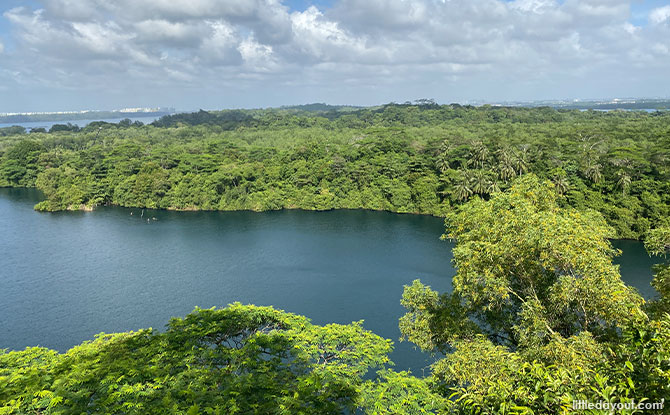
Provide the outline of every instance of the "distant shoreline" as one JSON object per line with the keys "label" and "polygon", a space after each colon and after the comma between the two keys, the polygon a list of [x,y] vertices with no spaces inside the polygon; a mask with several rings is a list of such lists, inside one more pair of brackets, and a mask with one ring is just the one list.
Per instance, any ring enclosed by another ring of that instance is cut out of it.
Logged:
{"label": "distant shoreline", "polygon": [[175,110],[167,110],[163,111],[142,111],[132,112],[110,111],[93,111],[66,113],[51,113],[29,114],[24,114],[0,115],[0,124],[39,122],[63,122],[84,120],[107,119],[139,118],[150,117],[157,117],[174,114]]}

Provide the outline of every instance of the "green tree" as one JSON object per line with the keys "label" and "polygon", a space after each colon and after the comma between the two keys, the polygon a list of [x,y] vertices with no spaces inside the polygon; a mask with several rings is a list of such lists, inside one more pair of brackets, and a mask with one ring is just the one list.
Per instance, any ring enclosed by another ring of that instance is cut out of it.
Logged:
{"label": "green tree", "polygon": [[[616,253],[606,238],[612,231],[598,213],[559,208],[552,184],[528,175],[517,180],[507,191],[493,195],[489,201],[475,198],[446,217],[446,236],[457,241],[453,251],[456,274],[453,280],[453,293],[440,295],[417,281],[406,287],[401,302],[408,312],[400,321],[400,329],[404,339],[414,342],[425,350],[447,353],[433,367],[433,377],[447,397],[452,392],[465,407],[485,409],[489,413],[505,412],[515,406],[539,413],[558,413],[568,396],[599,396],[606,393],[610,385],[606,380],[597,385],[596,376],[606,376],[598,364],[607,358],[606,349],[622,342],[621,329],[645,321],[642,298],[622,281],[612,258]],[[534,382],[548,385],[556,381],[564,386],[548,394],[522,392]],[[613,399],[630,400],[634,396],[624,394]]]}
{"label": "green tree", "polygon": [[81,413],[104,414],[116,413],[133,414],[341,414],[359,407],[359,394],[366,384],[363,379],[368,370],[387,364],[391,343],[363,329],[361,324],[314,326],[305,318],[269,308],[234,304],[224,309],[197,309],[183,319],[173,319],[164,334],[148,330],[116,334],[100,334],[95,340],[75,347],[63,355],[40,347],[18,352],[0,353],[0,414],[64,414]]}
{"label": "green tree", "polygon": [[38,163],[39,155],[46,150],[42,144],[33,140],[22,140],[7,150],[2,160],[0,160],[0,183],[3,179],[12,185],[27,186],[34,186],[34,182],[38,173]]}
{"label": "green tree", "polygon": [[655,274],[651,283],[660,297],[654,301],[650,302],[649,307],[653,315],[660,318],[666,313],[670,313],[670,264],[667,257],[670,253],[670,227],[661,227],[651,230],[648,234],[644,242],[646,250],[651,255],[661,257],[665,260],[654,266]]}

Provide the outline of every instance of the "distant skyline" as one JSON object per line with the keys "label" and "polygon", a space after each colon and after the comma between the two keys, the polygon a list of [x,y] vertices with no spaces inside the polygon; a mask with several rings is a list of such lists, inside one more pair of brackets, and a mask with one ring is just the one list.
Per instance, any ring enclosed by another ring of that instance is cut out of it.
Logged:
{"label": "distant skyline", "polygon": [[0,10],[0,112],[57,111],[167,106],[183,109],[255,108],[321,102],[332,104],[370,105],[426,98],[443,103],[472,101],[487,102],[670,96],[670,0],[337,0],[321,1],[235,0],[2,0]]}

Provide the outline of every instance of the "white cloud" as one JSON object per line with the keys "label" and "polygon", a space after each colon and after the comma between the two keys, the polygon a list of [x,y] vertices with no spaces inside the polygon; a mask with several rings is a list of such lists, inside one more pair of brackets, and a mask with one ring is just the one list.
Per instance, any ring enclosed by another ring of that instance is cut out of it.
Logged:
{"label": "white cloud", "polygon": [[93,18],[100,16],[100,12],[106,4],[105,0],[42,0],[42,3],[46,12],[50,15],[58,19],[62,19],[70,21],[87,21]]}
{"label": "white cloud", "polygon": [[670,5],[651,11],[648,26],[634,26],[630,21],[630,0],[377,0],[337,0],[332,8],[310,7],[303,11],[291,11],[278,0],[40,0],[41,8],[16,8],[3,13],[12,26],[12,50],[8,73],[21,72],[20,81],[43,87],[84,90],[92,85],[139,85],[152,95],[151,89],[176,90],[238,89],[259,100],[272,88],[290,88],[298,94],[303,87],[335,96],[349,85],[357,85],[347,96],[365,90],[369,95],[386,96],[381,90],[387,88],[422,95],[422,91],[461,99],[470,97],[513,98],[513,91],[531,91],[537,99],[553,93],[583,95],[586,84],[605,93],[628,83],[628,70],[667,87],[667,51],[670,46]]}
{"label": "white cloud", "polygon": [[625,22],[622,27],[628,34],[633,35],[637,33],[641,30],[641,28],[632,24],[629,22]]}
{"label": "white cloud", "polygon": [[202,44],[198,51],[198,57],[205,60],[210,64],[237,64],[241,63],[241,56],[238,50],[239,40],[235,28],[223,21],[212,21],[207,23],[211,29],[211,35],[203,40]]}
{"label": "white cloud", "polygon": [[661,24],[670,21],[670,5],[658,8],[652,10],[649,16],[650,22],[654,24]]}
{"label": "white cloud", "polygon": [[193,47],[199,45],[202,39],[207,37],[210,31],[208,25],[203,22],[194,22],[190,23],[178,22],[172,22],[165,20],[158,20],[150,19],[138,22],[134,24],[136,38],[138,42],[145,43],[154,43],[159,44],[164,43],[168,43],[175,47]]}
{"label": "white cloud", "polygon": [[364,58],[366,54],[365,40],[355,36],[341,28],[338,22],[327,19],[316,7],[312,6],[303,12],[294,12],[291,17],[294,39],[292,46],[293,52],[301,55],[309,61],[313,62],[347,61]]}
{"label": "white cloud", "polygon": [[556,8],[557,4],[556,0],[516,0],[510,3],[510,7],[518,10],[524,12],[531,12],[540,14],[551,10]]}

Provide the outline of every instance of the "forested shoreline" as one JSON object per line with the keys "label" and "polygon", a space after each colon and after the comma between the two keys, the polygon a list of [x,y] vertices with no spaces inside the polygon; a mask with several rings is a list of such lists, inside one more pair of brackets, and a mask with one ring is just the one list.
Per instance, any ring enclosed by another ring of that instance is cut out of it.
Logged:
{"label": "forested shoreline", "polygon": [[[183,318],[173,318],[162,332],[150,329],[114,334],[102,334],[63,353],[41,347],[30,347],[20,351],[0,350],[0,414],[239,414],[366,414],[370,415],[467,414],[666,414],[670,389],[670,263],[670,227],[655,228],[646,235],[645,246],[650,255],[659,256],[653,283],[660,297],[646,302],[635,289],[626,285],[612,259],[617,253],[606,237],[614,232],[599,212],[560,207],[553,184],[530,173],[514,180],[507,190],[494,193],[489,201],[476,197],[445,216],[445,237],[455,241],[453,291],[440,293],[416,280],[405,287],[400,301],[407,313],[398,320],[402,339],[433,355],[433,363],[423,374],[394,371],[388,356],[393,343],[365,329],[362,323],[314,325],[305,317],[266,307],[234,303],[223,309],[198,309]],[[574,407],[582,402],[601,405],[595,408]]]}
{"label": "forested shoreline", "polygon": [[88,209],[101,205],[183,210],[370,209],[444,216],[455,207],[477,196],[486,200],[497,192],[507,189],[515,178],[530,173],[551,181],[562,205],[584,211],[591,208],[602,213],[619,238],[639,239],[651,228],[667,225],[670,211],[670,112],[586,111],[482,106],[438,105],[426,100],[413,104],[392,104],[371,108],[324,107],[251,110],[204,111],[163,117],[150,125],[126,122],[115,124],[95,122],[81,129],[75,126],[54,126],[50,132],[23,133],[11,127],[0,136],[0,186],[39,188],[47,198],[35,208],[44,211]]}

